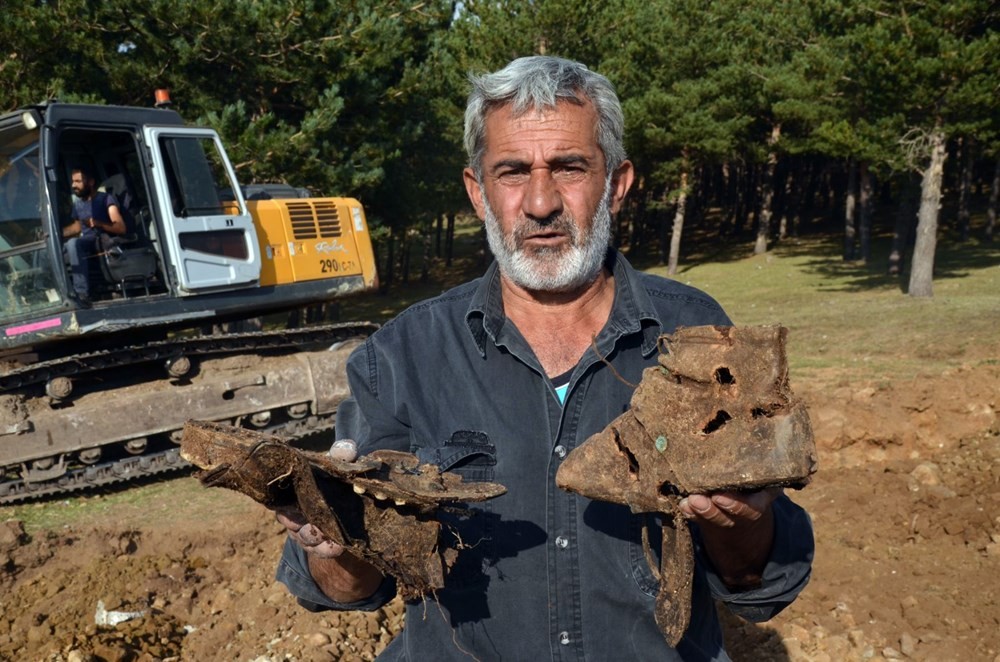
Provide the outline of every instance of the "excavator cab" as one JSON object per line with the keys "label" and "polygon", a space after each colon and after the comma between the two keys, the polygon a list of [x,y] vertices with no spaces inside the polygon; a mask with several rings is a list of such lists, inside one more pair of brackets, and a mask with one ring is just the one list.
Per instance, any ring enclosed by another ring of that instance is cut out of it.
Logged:
{"label": "excavator cab", "polygon": [[221,143],[212,130],[185,127],[173,111],[55,104],[4,118],[0,125],[0,319],[0,323],[29,319],[47,311],[57,312],[74,306],[64,245],[63,228],[70,224],[73,199],[70,183],[72,169],[84,167],[95,176],[99,189],[113,195],[127,225],[126,235],[101,238],[100,250],[88,259],[89,278],[97,303],[158,296],[185,297],[220,288],[231,289],[253,286],[259,278],[261,265],[256,231]]}
{"label": "excavator cab", "polygon": [[[83,335],[94,337],[120,332],[124,328],[165,331],[171,328],[246,318],[327,301],[336,296],[373,288],[375,281],[374,258],[361,205],[351,198],[246,199],[217,132],[187,125],[170,109],[50,103],[0,117],[0,355],[22,347],[37,347]],[[126,235],[103,237],[97,250],[86,258],[91,303],[82,306],[74,296],[63,229],[72,222],[71,171],[81,167],[92,173],[99,188],[113,195],[127,225]]]}

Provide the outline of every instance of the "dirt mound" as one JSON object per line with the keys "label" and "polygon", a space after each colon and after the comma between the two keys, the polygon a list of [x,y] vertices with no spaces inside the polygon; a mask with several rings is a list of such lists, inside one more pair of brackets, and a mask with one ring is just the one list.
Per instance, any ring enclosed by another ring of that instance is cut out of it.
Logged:
{"label": "dirt mound", "polygon": [[[921,660],[995,660],[1000,652],[1000,600],[992,590],[1000,565],[1000,368],[989,363],[908,382],[818,387],[799,381],[792,385],[809,406],[819,450],[819,472],[807,489],[792,495],[812,513],[819,543],[813,581],[797,602],[772,622],[758,627],[727,618],[729,649],[736,660],[874,660],[906,657]],[[60,661],[107,660],[368,660],[384,648],[403,623],[398,601],[374,613],[309,613],[299,607],[272,577],[284,535],[270,513],[240,494],[202,488],[192,477],[171,481],[156,508],[100,511],[101,497],[93,497],[95,514],[61,530],[27,536],[19,522],[0,523],[0,658]],[[109,612],[142,612],[114,626],[95,624],[99,600]],[[426,618],[440,617],[432,601],[427,603]]]}

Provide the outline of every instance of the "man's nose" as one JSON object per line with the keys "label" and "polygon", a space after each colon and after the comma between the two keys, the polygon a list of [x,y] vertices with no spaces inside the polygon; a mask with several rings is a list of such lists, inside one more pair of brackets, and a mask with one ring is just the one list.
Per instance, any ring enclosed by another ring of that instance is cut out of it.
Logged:
{"label": "man's nose", "polygon": [[527,188],[522,203],[522,210],[526,216],[534,219],[540,222],[549,219],[555,218],[563,209],[562,197],[553,179],[551,171],[547,169],[536,169],[531,171]]}

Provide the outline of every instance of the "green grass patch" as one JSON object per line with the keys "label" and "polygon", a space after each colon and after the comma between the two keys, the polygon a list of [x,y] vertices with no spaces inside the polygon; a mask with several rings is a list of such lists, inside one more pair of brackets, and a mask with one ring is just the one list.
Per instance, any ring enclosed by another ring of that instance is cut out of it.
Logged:
{"label": "green grass patch", "polygon": [[[113,522],[117,528],[139,527],[152,521],[178,521],[190,517],[190,512],[205,510],[201,508],[184,508],[193,505],[211,503],[211,510],[217,513],[254,512],[261,509],[248,498],[230,490],[203,488],[193,476],[168,480],[147,479],[134,483],[127,489],[121,487],[109,488],[81,495],[0,507],[0,521],[15,519],[21,520],[28,534],[50,530],[61,530],[94,522]],[[193,527],[209,523],[191,522]],[[108,519],[113,512],[113,520]]]}
{"label": "green grass patch", "polygon": [[[819,237],[783,244],[767,254],[726,261],[695,264],[679,271],[677,279],[703,289],[717,298],[737,324],[781,324],[789,328],[789,358],[794,379],[805,378],[844,381],[859,379],[894,379],[936,374],[964,363],[975,364],[995,360],[1000,350],[1000,245],[940,245],[932,299],[921,299],[905,295],[907,273],[902,277],[888,275],[883,264],[848,263],[839,258],[839,244],[828,238]],[[650,268],[652,272],[665,274],[665,267]]]}

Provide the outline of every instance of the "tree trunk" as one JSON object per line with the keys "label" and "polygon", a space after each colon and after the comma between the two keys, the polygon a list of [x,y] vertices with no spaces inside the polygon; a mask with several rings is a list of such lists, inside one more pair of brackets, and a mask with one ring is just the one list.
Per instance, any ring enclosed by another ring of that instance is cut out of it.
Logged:
{"label": "tree trunk", "polygon": [[799,197],[800,203],[800,207],[810,212],[814,212],[822,206],[817,203],[817,192],[818,186],[823,176],[823,170],[818,171],[813,162],[808,169],[806,183],[804,190]]}
{"label": "tree trunk", "polygon": [[991,190],[987,212],[987,222],[985,230],[985,234],[987,241],[992,241],[997,221],[998,205],[1000,201],[1000,156],[998,156],[992,181]]}
{"label": "tree trunk", "polygon": [[871,228],[872,208],[874,203],[873,186],[873,177],[866,161],[859,164],[859,172],[858,227],[861,258],[866,264],[871,261]]}
{"label": "tree trunk", "polygon": [[777,147],[781,134],[781,123],[775,123],[772,127],[772,131],[768,141],[769,150],[766,168],[762,174],[760,201],[760,211],[754,255],[767,253],[771,222],[773,214],[774,192],[775,188],[774,183],[775,173],[778,160]]}
{"label": "tree trunk", "polygon": [[936,238],[939,212],[941,204],[941,192],[943,176],[943,167],[946,156],[946,138],[939,125],[931,135],[931,149],[930,162],[923,174],[918,222],[908,294],[915,297],[933,297],[933,273],[936,245]]}
{"label": "tree trunk", "polygon": [[411,244],[409,235],[409,231],[404,229],[401,240],[400,251],[400,267],[401,281],[404,285],[409,283],[410,277],[411,255]]}
{"label": "tree trunk", "polygon": [[827,211],[832,218],[837,218],[840,211],[843,207],[844,191],[841,185],[842,181],[842,173],[838,171],[836,173],[829,165],[821,177],[821,208]]}
{"label": "tree trunk", "polygon": [[672,225],[666,224],[666,216],[669,205],[669,191],[664,191],[662,203],[662,209],[658,209],[655,213],[657,214],[657,221],[655,224],[657,240],[657,257],[659,265],[663,265],[668,263],[670,255]]}
{"label": "tree trunk", "polygon": [[446,267],[451,267],[453,258],[454,246],[455,223],[456,217],[455,212],[449,212],[447,215],[447,223],[445,237]]}
{"label": "tree trunk", "polygon": [[917,203],[920,193],[920,184],[919,179],[914,173],[907,173],[907,178],[902,187],[901,198],[896,217],[888,268],[888,273],[893,276],[902,273],[905,254],[910,247],[917,216]]}
{"label": "tree trunk", "polygon": [[384,263],[384,270],[380,271],[380,276],[379,280],[380,286],[380,292],[384,294],[388,291],[394,279],[395,265],[395,235],[390,231],[384,242],[386,245],[386,257]]}
{"label": "tree trunk", "polygon": [[420,281],[422,283],[428,282],[430,274],[430,268],[433,256],[432,241],[432,234],[435,224],[440,228],[440,222],[434,219],[424,227],[423,236],[423,252],[421,268]]}
{"label": "tree trunk", "polygon": [[677,200],[675,213],[673,221],[668,262],[668,275],[672,275],[676,274],[679,257],[679,253],[683,228],[685,217],[685,211],[688,194],[688,174],[686,170],[681,173],[680,190]]}
{"label": "tree trunk", "polygon": [[734,232],[737,238],[742,238],[748,222],[752,231],[755,226],[759,211],[759,203],[758,194],[761,169],[755,164],[751,164],[744,170],[743,201],[743,206],[740,214],[737,219],[737,225]]}
{"label": "tree trunk", "polygon": [[858,164],[852,160],[849,165],[847,186],[844,209],[844,240],[843,261],[853,261],[856,257],[856,195],[858,175]]}
{"label": "tree trunk", "polygon": [[719,228],[719,235],[724,240],[735,226],[735,220],[738,206],[739,196],[739,189],[736,183],[738,178],[734,167],[727,162],[722,164],[722,175],[723,199],[722,206],[726,210]]}
{"label": "tree trunk", "polygon": [[964,138],[961,142],[961,156],[959,180],[959,196],[957,216],[959,234],[962,241],[967,241],[970,237],[970,219],[969,202],[971,185],[973,173],[973,159],[974,145],[971,138]]}
{"label": "tree trunk", "polygon": [[794,168],[789,168],[784,179],[782,212],[779,220],[778,237],[779,242],[785,239],[791,234],[794,234],[794,214],[797,206],[796,199],[795,179]]}
{"label": "tree trunk", "polygon": [[442,238],[445,215],[443,213],[436,215],[434,220],[435,228],[434,227],[435,235],[435,256],[440,258],[442,255]]}

